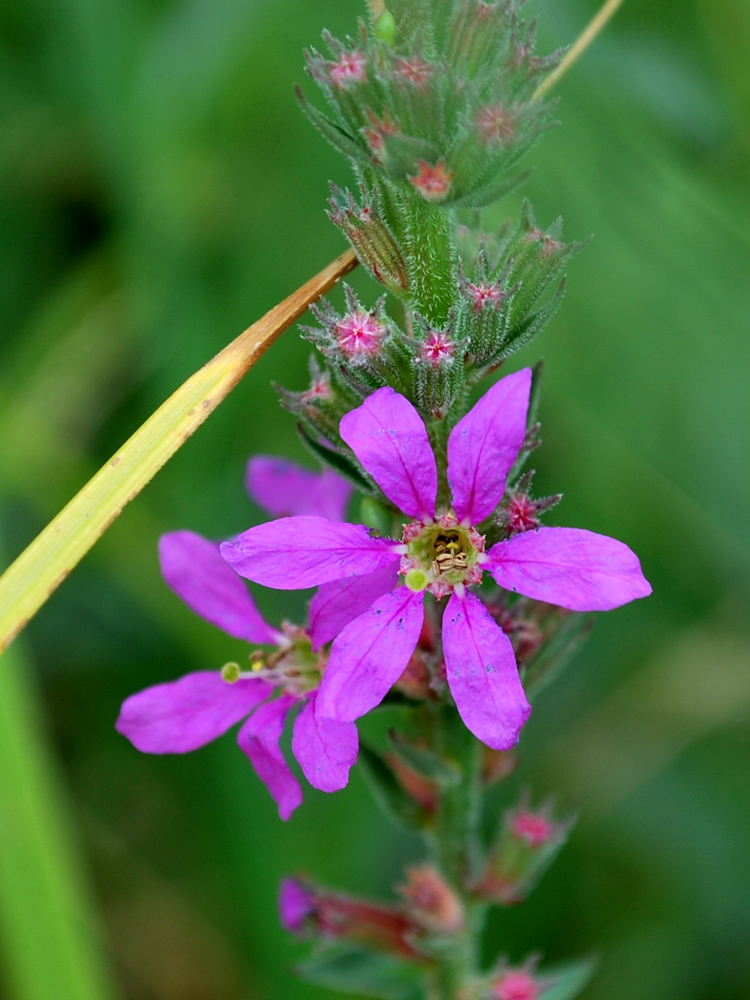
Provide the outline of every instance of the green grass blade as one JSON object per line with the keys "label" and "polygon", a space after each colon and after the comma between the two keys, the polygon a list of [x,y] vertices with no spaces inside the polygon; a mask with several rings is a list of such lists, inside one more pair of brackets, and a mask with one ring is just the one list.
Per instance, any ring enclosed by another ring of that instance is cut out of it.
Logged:
{"label": "green grass blade", "polygon": [[42,724],[36,710],[33,682],[22,660],[22,650],[16,647],[4,656],[0,679],[0,951],[3,968],[3,995],[10,1000],[107,1000],[115,998],[97,936],[96,922],[66,804],[54,764],[47,751]]}

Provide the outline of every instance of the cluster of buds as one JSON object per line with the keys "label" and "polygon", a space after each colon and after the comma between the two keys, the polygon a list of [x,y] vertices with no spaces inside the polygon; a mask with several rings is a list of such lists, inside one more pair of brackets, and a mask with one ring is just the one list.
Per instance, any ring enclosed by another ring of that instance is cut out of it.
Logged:
{"label": "cluster of buds", "polygon": [[534,53],[535,26],[528,27],[517,17],[520,3],[504,0],[489,3],[482,0],[427,0],[416,17],[414,7],[397,1],[389,6],[388,31],[382,31],[382,20],[369,29],[362,23],[358,38],[341,42],[325,33],[328,56],[313,50],[307,54],[307,70],[325,94],[333,117],[329,117],[303,100],[306,111],[327,138],[361,168],[375,169],[397,189],[413,191],[427,202],[454,207],[475,207],[493,202],[513,185],[512,173],[519,159],[541,133],[551,126],[551,105],[533,98],[541,79],[558,64],[560,53],[542,59]]}
{"label": "cluster of buds", "polygon": [[537,883],[565,842],[576,817],[570,814],[558,820],[554,816],[551,802],[536,809],[532,809],[528,796],[524,795],[518,806],[505,814],[498,834],[486,860],[484,868],[477,882],[476,891],[482,898],[504,906],[516,904],[525,899]]}

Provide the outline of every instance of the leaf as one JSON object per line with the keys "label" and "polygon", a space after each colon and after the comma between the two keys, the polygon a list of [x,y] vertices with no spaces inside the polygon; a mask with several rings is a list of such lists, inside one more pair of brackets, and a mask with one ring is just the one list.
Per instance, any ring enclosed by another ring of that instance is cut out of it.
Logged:
{"label": "leaf", "polygon": [[344,155],[357,161],[367,163],[370,159],[370,153],[350,135],[310,103],[302,92],[298,85],[295,89],[296,95],[304,111],[312,123],[333,146]]}
{"label": "leaf", "polygon": [[553,985],[542,993],[541,1000],[571,1000],[579,994],[589,982],[595,972],[597,963],[595,959],[586,959],[577,962],[542,970],[541,975],[543,979],[553,980]]}
{"label": "leaf", "polygon": [[370,786],[376,800],[386,814],[393,820],[411,828],[424,829],[429,815],[405,792],[392,769],[380,754],[364,744],[360,748],[359,762],[361,771]]}
{"label": "leaf", "polygon": [[359,949],[342,946],[332,947],[298,967],[297,971],[300,976],[318,985],[344,993],[354,993],[383,1000],[424,1000],[425,996],[422,984],[422,970],[420,966],[408,964],[387,956],[375,954]]}
{"label": "leaf", "polygon": [[97,916],[88,892],[86,874],[74,832],[64,786],[46,744],[45,728],[38,714],[30,667],[18,646],[3,654],[0,676],[0,834],[0,925],[3,931],[3,994],[22,1000],[108,1000],[115,997],[97,933]]}
{"label": "leaf", "polygon": [[444,760],[433,752],[416,747],[402,739],[392,731],[389,735],[395,755],[412,771],[421,777],[447,787],[454,785],[460,780],[461,774],[458,768],[451,763]]}
{"label": "leaf", "polygon": [[531,169],[510,177],[504,176],[494,179],[490,182],[466,193],[451,201],[451,207],[455,209],[468,208],[479,208],[487,206],[513,193],[526,183],[533,171]]}

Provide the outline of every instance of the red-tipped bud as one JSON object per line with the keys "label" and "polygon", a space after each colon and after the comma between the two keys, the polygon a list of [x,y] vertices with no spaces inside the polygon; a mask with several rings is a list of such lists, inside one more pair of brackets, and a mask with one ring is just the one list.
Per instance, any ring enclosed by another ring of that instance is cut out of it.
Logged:
{"label": "red-tipped bud", "polygon": [[370,148],[377,159],[381,161],[385,151],[384,135],[394,135],[398,133],[398,126],[391,116],[390,112],[387,108],[382,118],[378,118],[371,109],[367,109],[367,116],[371,126],[364,128],[363,132]]}
{"label": "red-tipped bud", "polygon": [[512,834],[517,840],[527,842],[532,849],[538,849],[551,841],[557,836],[558,828],[547,815],[539,812],[533,812],[526,810],[519,810],[512,817],[510,825]]}
{"label": "red-tipped bud", "polygon": [[465,287],[465,291],[473,305],[474,312],[479,313],[486,309],[498,309],[506,297],[503,288],[499,282],[482,282],[474,283],[466,282]]}
{"label": "red-tipped bud", "polygon": [[409,59],[399,59],[395,66],[395,72],[397,76],[420,90],[425,90],[434,72],[434,67],[423,60],[420,56],[416,55]]}
{"label": "red-tipped bud", "polygon": [[511,498],[506,509],[507,524],[512,533],[520,533],[539,527],[539,522],[536,505],[524,494],[520,494]]}
{"label": "red-tipped bud", "polygon": [[308,405],[316,401],[329,400],[333,397],[328,373],[324,373],[312,380],[310,387],[299,394],[299,398],[301,402]]}
{"label": "red-tipped bud", "polygon": [[417,159],[417,165],[419,169],[418,174],[408,177],[409,181],[425,200],[436,202],[442,201],[449,195],[453,181],[453,172],[447,169],[444,160],[432,166],[425,161]]}
{"label": "red-tipped bud", "polygon": [[431,330],[419,348],[418,359],[432,367],[437,368],[454,358],[456,351],[455,343],[446,332]]}
{"label": "red-tipped bud", "polygon": [[541,256],[544,258],[550,257],[555,253],[566,249],[566,245],[547,234],[539,228],[535,227],[527,234],[526,238],[527,242],[532,243],[537,242],[541,243]]}
{"label": "red-tipped bud", "polygon": [[574,821],[570,815],[559,822],[552,817],[549,804],[535,811],[529,807],[528,797],[524,796],[518,808],[507,813],[497,839],[488,856],[485,868],[479,880],[478,891],[482,897],[503,905],[518,903],[528,895],[566,840]]}
{"label": "red-tipped bud", "polygon": [[502,105],[497,104],[484,106],[476,116],[476,125],[482,141],[489,145],[499,145],[513,141],[517,134],[517,125],[515,116]]}
{"label": "red-tipped bud", "polygon": [[543,987],[531,972],[521,969],[519,970],[509,970],[501,975],[499,979],[493,984],[493,996],[499,1000],[537,1000],[541,996]]}
{"label": "red-tipped bud", "polygon": [[421,956],[410,943],[413,936],[420,928],[412,917],[397,907],[375,904],[322,890],[301,879],[283,879],[279,900],[281,922],[286,929],[298,935],[307,934],[328,939],[344,940],[412,960]]}
{"label": "red-tipped bud", "polygon": [[371,313],[359,309],[350,313],[334,325],[334,336],[338,345],[342,352],[348,359],[359,358],[377,354],[381,344],[388,332],[387,326],[376,319]]}
{"label": "red-tipped bud", "polygon": [[397,888],[406,901],[413,917],[423,929],[429,933],[445,936],[459,935],[465,927],[465,912],[461,901],[454,891],[442,878],[436,869],[430,864],[420,865],[406,870],[407,882]]}
{"label": "red-tipped bud", "polygon": [[329,77],[334,86],[344,89],[352,85],[365,82],[367,61],[363,53],[357,50],[349,52],[343,52],[338,60],[328,64]]}

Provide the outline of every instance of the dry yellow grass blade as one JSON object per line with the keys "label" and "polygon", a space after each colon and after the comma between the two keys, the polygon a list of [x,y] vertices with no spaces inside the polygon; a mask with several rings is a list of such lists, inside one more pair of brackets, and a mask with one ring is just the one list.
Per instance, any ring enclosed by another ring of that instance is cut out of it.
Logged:
{"label": "dry yellow grass blade", "polygon": [[310,305],[329,290],[358,263],[354,253],[347,251],[239,336],[176,390],[68,504],[6,571],[0,579],[0,652],[8,645],[120,513],[225,398],[277,337],[305,312]]}

